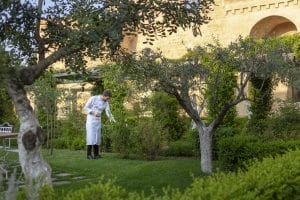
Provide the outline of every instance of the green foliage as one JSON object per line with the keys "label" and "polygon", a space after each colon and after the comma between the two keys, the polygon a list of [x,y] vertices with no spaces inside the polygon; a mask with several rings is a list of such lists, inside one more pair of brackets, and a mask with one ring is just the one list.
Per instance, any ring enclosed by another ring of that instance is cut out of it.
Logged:
{"label": "green foliage", "polygon": [[15,126],[13,127],[16,128],[17,128],[19,123],[18,122],[16,114],[14,108],[13,104],[7,92],[6,88],[0,88],[0,103],[1,101],[0,108],[0,124],[7,122]]}
{"label": "green foliage", "polygon": [[136,122],[134,118],[127,118],[123,117],[119,117],[117,122],[112,124],[104,125],[104,131],[103,135],[111,140],[112,151],[120,154],[122,158],[128,158],[130,154],[130,153],[134,152],[134,149],[136,145],[136,142],[137,138],[135,138],[134,130],[136,125]]}
{"label": "green foliage", "polygon": [[57,105],[62,101],[63,93],[56,88],[56,80],[53,75],[55,74],[51,70],[44,73],[33,85],[28,88],[32,93],[32,97],[35,101],[36,111],[37,117],[41,126],[46,132],[46,147],[53,149],[53,141],[56,125],[57,119]]}
{"label": "green foliage", "polygon": [[298,139],[300,138],[300,111],[299,106],[295,103],[286,102],[282,102],[278,109],[272,113],[265,123],[266,125],[266,129],[262,135],[262,138],[266,140],[275,139],[281,139],[285,140]]}
{"label": "green foliage", "polygon": [[164,156],[174,156],[179,157],[183,156],[184,157],[195,156],[196,154],[196,150],[194,146],[193,146],[194,144],[189,141],[183,140],[182,139],[170,143],[168,149],[164,150],[163,153]]}
{"label": "green foliage", "polygon": [[241,133],[235,127],[231,126],[221,126],[214,132],[213,139],[213,158],[217,160],[219,159],[219,156],[223,156],[218,154],[219,150],[219,147],[218,142],[223,139],[226,138],[231,137],[235,135]]}
{"label": "green foliage", "polygon": [[300,48],[300,34],[298,33],[291,35],[282,36],[279,38],[277,39],[283,41],[285,44],[291,48],[293,53],[295,53],[296,57],[299,58],[300,49],[299,46]]}
{"label": "green foliage", "polygon": [[297,59],[300,59],[300,40],[296,43],[295,44],[294,48],[295,54]]}
{"label": "green foliage", "polygon": [[[20,58],[28,59],[30,64],[43,61],[37,59],[36,50],[41,54],[44,54],[51,50],[44,47],[54,47],[61,52],[55,61],[63,58],[69,68],[75,71],[83,70],[86,65],[85,57],[96,58],[103,57],[109,53],[111,57],[119,49],[125,35],[139,30],[139,34],[143,34],[147,39],[147,43],[152,43],[157,36],[162,37],[166,37],[166,32],[170,34],[176,32],[179,27],[186,29],[190,27],[195,35],[200,34],[200,25],[207,23],[210,20],[206,13],[211,10],[212,0],[202,1],[198,0],[192,3],[179,1],[174,2],[162,1],[151,2],[145,1],[141,2],[129,1],[122,2],[118,1],[106,1],[102,2],[100,7],[99,2],[95,1],[74,0],[56,1],[55,4],[42,7],[38,7],[35,2],[27,1],[9,1],[5,0],[0,2],[0,15],[5,16],[1,22],[0,27],[0,42],[4,41],[10,45],[11,51],[18,53]],[[42,41],[43,45],[40,45],[40,40],[36,35],[36,28],[40,29],[39,25],[41,17],[46,26],[43,26]],[[162,17],[161,21],[153,20],[158,14]],[[144,26],[145,22],[149,25]]]}
{"label": "green foliage", "polygon": [[219,173],[207,178],[195,180],[191,187],[184,192],[184,199],[222,199],[226,200],[233,199],[285,199],[289,200],[298,199],[300,194],[299,190],[300,184],[299,178],[300,168],[300,151],[299,150],[292,152],[288,152],[287,154],[275,159],[271,158],[267,158],[260,162],[256,162],[251,165],[246,172],[239,171],[238,173],[228,173],[230,174]]}
{"label": "green foliage", "polygon": [[138,123],[136,130],[137,145],[136,150],[138,154],[142,156],[148,160],[155,160],[158,156],[161,151],[162,148],[165,135],[163,128],[162,129],[161,124],[153,120],[151,120],[141,119]]}
{"label": "green foliage", "polygon": [[223,138],[231,137],[239,133],[233,126],[222,126],[218,128],[215,132],[216,139],[217,141]]}
{"label": "green foliage", "polygon": [[112,111],[120,112],[124,112],[124,104],[129,91],[129,85],[125,80],[124,82],[124,77],[122,77],[121,66],[119,65],[110,65],[108,66],[103,66],[102,69],[103,76],[102,74],[103,85],[105,89],[109,89],[112,93],[112,97],[110,101],[110,106]]}
{"label": "green foliage", "polygon": [[39,200],[56,200],[56,198],[54,190],[52,186],[53,185],[45,185],[40,189],[39,194]]}
{"label": "green foliage", "polygon": [[[46,184],[41,187],[38,193],[38,199],[41,200],[54,200],[56,199],[56,195],[54,190],[52,186],[53,185]],[[21,187],[18,191],[16,196],[16,200],[28,200],[32,198],[28,197],[28,189],[29,191],[32,190],[27,188],[32,186],[24,186],[26,187]]]}
{"label": "green foliage", "polygon": [[103,80],[96,80],[94,83],[94,85],[91,92],[91,95],[95,96],[96,95],[102,94],[105,89],[104,90]]}
{"label": "green foliage", "polygon": [[100,200],[113,199],[125,199],[128,195],[124,189],[118,186],[116,186],[114,181],[109,181],[104,183],[103,179],[102,181],[101,181],[97,184],[92,184],[85,188],[74,192],[70,194],[63,198],[65,200],[92,200],[96,199]]}
{"label": "green foliage", "polygon": [[164,149],[162,155],[167,156],[174,156],[178,157],[182,156],[186,157],[193,156],[197,156],[199,155],[199,151],[198,132],[195,130],[188,130],[182,137],[182,138],[176,141],[172,142],[170,142],[167,149]]}
{"label": "green foliage", "polygon": [[252,75],[251,80],[251,86],[250,93],[252,101],[251,102],[250,113],[251,111],[251,118],[249,121],[249,130],[257,134],[262,134],[266,127],[265,126],[264,122],[270,113],[271,109],[272,109],[273,101],[272,97],[273,95],[273,82],[271,78],[263,79],[259,78],[254,76],[256,75]]}
{"label": "green foliage", "polygon": [[[207,78],[207,87],[205,92],[205,96],[207,100],[207,104],[208,116],[209,122],[213,121],[217,116],[226,104],[233,101],[235,98],[235,89],[237,86],[237,82],[235,64],[230,58],[230,52],[225,49],[222,49],[217,42],[216,46],[209,46],[205,53],[201,57],[203,64],[210,72]],[[232,125],[237,114],[235,107],[232,107],[226,114],[222,124],[227,125]]]}
{"label": "green foliage", "polygon": [[[300,34],[298,33],[296,33],[296,34],[284,36],[279,38],[281,40],[285,43],[292,49],[291,52],[294,53],[295,59],[292,57],[289,58],[294,60],[297,64],[299,67],[300,53]],[[300,68],[298,67],[297,66],[290,74],[289,82],[288,80],[289,86],[295,87],[295,89],[300,90],[300,78],[299,80],[300,74]]]}
{"label": "green foliage", "polygon": [[224,170],[235,170],[239,168],[244,169],[246,165],[250,160],[255,158],[260,160],[265,157],[274,156],[278,154],[282,154],[291,149],[300,148],[300,140],[286,141],[277,140],[269,142],[265,142],[261,140],[257,136],[251,135],[235,135],[237,136],[222,139],[218,143],[218,154],[219,160],[221,165]]}
{"label": "green foliage", "polygon": [[81,150],[86,148],[86,141],[85,137],[80,136],[76,136],[78,137],[72,138],[71,147],[71,149],[76,150]]}
{"label": "green foliage", "polygon": [[77,150],[81,149],[85,149],[86,145],[85,136],[85,126],[86,116],[80,112],[76,110],[72,110],[67,116],[66,119],[64,119],[60,120],[57,129],[56,137],[53,142],[55,148],[65,148]]}
{"label": "green foliage", "polygon": [[7,80],[9,64],[10,60],[8,53],[6,53],[4,49],[0,44],[0,66],[1,64],[0,71],[0,84],[1,88],[6,87],[5,82],[6,84],[5,80]]}
{"label": "green foliage", "polygon": [[[280,80],[284,83],[289,83],[293,79],[293,75],[296,69],[297,69],[297,65],[291,60],[286,58],[287,53],[293,52],[292,47],[280,38],[264,38],[259,40],[252,38],[239,38],[236,43],[231,43],[229,47],[232,52],[239,70],[242,74],[246,73],[252,76],[265,80],[272,79],[272,84],[276,85]],[[258,84],[262,82],[256,83]]]}
{"label": "green foliage", "polygon": [[1,46],[0,47],[0,103],[1,101],[0,110],[0,124],[7,122],[16,126],[18,125],[18,120],[17,122],[16,114],[14,110],[13,103],[9,97],[6,85],[6,81],[8,76],[9,70],[10,56],[9,58],[8,52],[7,54]]}
{"label": "green foliage", "polygon": [[184,132],[184,123],[182,118],[180,117],[179,112],[179,105],[176,99],[168,94],[163,92],[155,92],[152,96],[150,101],[153,118],[153,119],[159,123],[160,123],[167,135],[167,139],[173,141],[180,139],[182,135]]}

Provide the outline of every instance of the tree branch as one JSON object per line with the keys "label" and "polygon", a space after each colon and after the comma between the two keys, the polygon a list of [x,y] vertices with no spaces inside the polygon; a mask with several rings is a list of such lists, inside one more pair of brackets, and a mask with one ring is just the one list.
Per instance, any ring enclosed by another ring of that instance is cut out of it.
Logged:
{"label": "tree branch", "polygon": [[250,100],[249,99],[245,97],[244,91],[246,86],[250,79],[250,75],[249,73],[244,81],[245,82],[241,81],[242,84],[239,90],[239,92],[235,100],[230,103],[226,104],[219,113],[213,122],[209,125],[213,130],[217,128],[223,120],[226,114],[229,110],[229,109],[243,101],[248,100]]}
{"label": "tree branch", "polygon": [[244,98],[237,99],[234,101],[230,103],[225,105],[220,112],[214,121],[209,125],[213,130],[217,128],[223,120],[225,116],[229,109],[243,101],[247,100],[247,98],[246,97],[242,97]]}
{"label": "tree branch", "polygon": [[26,68],[23,68],[20,72],[20,78],[23,84],[26,85],[32,85],[36,79],[38,79],[44,71],[46,69],[52,64],[59,60],[60,59],[72,53],[81,50],[79,49],[74,49],[66,47],[62,47],[53,53],[49,56],[44,59],[40,60],[39,61],[36,65],[33,65]]}
{"label": "tree branch", "polygon": [[198,114],[197,110],[193,108],[193,107],[190,101],[188,101],[183,97],[182,97],[177,91],[172,94],[173,95],[174,95],[179,103],[184,109],[196,124],[202,126],[200,127],[205,127],[205,125]]}
{"label": "tree branch", "polygon": [[36,27],[35,34],[35,38],[37,42],[38,50],[38,59],[40,60],[45,59],[45,53],[44,40],[41,36],[40,34],[41,26],[42,12],[43,4],[44,0],[38,0],[38,17]]}
{"label": "tree branch", "polygon": [[[245,91],[245,88],[247,85],[251,77],[251,76],[249,73],[246,77],[244,83],[242,79],[241,81],[241,86],[238,90],[239,92],[236,98],[237,99],[241,99],[239,98],[246,96],[244,95]],[[242,76],[241,79],[243,78]]]}

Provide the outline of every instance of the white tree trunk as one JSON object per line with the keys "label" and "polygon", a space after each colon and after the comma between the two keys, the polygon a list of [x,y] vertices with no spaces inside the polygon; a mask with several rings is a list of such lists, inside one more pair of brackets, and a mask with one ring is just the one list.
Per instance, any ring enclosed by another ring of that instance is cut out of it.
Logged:
{"label": "white tree trunk", "polygon": [[212,157],[212,130],[210,127],[204,128],[198,126],[198,132],[200,140],[200,144],[201,162],[201,169],[203,172],[207,174],[211,174],[213,170]]}
{"label": "white tree trunk", "polygon": [[35,115],[28,99],[23,85],[19,84],[13,80],[9,80],[8,83],[8,90],[13,102],[20,121],[20,131],[18,137],[19,160],[27,183],[32,185],[30,193],[33,195],[38,194],[38,191],[42,185],[47,184],[51,184],[51,169],[49,165],[43,160],[41,153],[41,146],[43,139],[43,132]]}

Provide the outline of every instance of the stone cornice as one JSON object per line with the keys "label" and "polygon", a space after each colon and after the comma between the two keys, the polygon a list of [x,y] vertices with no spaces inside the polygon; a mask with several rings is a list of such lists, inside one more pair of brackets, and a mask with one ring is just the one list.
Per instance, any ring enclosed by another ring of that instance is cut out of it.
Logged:
{"label": "stone cornice", "polygon": [[253,2],[250,1],[246,1],[234,3],[228,3],[224,2],[225,14],[226,15],[230,16],[231,15],[236,15],[247,14],[253,12],[257,12],[266,10],[282,8],[295,6],[299,5],[299,2],[300,0],[271,0],[269,1],[262,1],[261,3],[257,3],[257,1]]}

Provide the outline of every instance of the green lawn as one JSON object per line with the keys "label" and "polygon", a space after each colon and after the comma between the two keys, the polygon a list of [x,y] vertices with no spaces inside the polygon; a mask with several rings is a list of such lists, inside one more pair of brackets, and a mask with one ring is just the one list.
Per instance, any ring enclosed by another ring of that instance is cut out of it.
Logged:
{"label": "green lawn", "polygon": [[[54,156],[50,156],[45,153],[44,157],[50,164],[53,170],[53,176],[57,181],[62,180],[66,180],[71,182],[71,184],[55,185],[55,189],[59,193],[81,188],[84,187],[90,183],[96,183],[103,175],[105,179],[107,178],[116,179],[116,183],[129,191],[145,192],[146,194],[150,193],[152,188],[159,193],[162,193],[162,188],[170,186],[169,187],[183,189],[190,185],[194,177],[198,177],[202,175],[200,171],[199,160],[191,159],[168,159],[166,158],[156,161],[130,160],[120,159],[114,154],[104,154],[103,158],[99,160],[86,160],[85,155],[85,151],[55,150]],[[62,177],[56,176],[60,173],[68,173],[72,175]],[[84,176],[85,178],[77,180],[73,177],[79,177]]]}
{"label": "green lawn", "polygon": [[[145,192],[145,194],[149,194],[153,188],[157,193],[162,194],[162,189],[169,186],[173,188],[178,188],[181,190],[189,186],[193,182],[193,177],[197,177],[201,176],[199,160],[188,158],[178,158],[174,159],[168,158],[162,158],[157,161],[133,160],[119,159],[116,154],[105,153],[102,159],[98,160],[86,160],[86,151],[55,150],[53,156],[48,155],[48,151],[44,151],[44,157],[52,167],[53,173],[54,183],[63,183],[60,181],[68,181],[69,183],[60,185],[54,184],[55,191],[59,194],[66,193],[72,190],[76,190],[85,187],[91,183],[95,183],[99,181],[101,177],[104,177],[104,181],[107,179],[115,179],[117,184],[123,187],[128,191]],[[18,153],[10,153],[5,158],[16,166],[18,159]],[[67,173],[70,175],[64,176],[58,176],[63,173]],[[3,157],[4,153],[2,150],[0,153],[0,157]]]}

